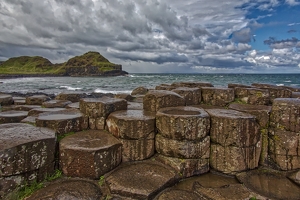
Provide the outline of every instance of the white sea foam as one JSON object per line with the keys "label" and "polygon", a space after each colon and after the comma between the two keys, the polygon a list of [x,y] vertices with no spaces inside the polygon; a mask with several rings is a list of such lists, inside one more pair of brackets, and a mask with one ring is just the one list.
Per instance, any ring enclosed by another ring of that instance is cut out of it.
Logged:
{"label": "white sea foam", "polygon": [[109,91],[98,88],[93,91],[96,93],[101,93],[108,94],[106,93],[118,94],[122,93],[131,94],[132,91],[131,90],[117,91]]}
{"label": "white sea foam", "polygon": [[82,88],[78,88],[80,87],[76,88],[69,86],[61,86],[58,88],[64,88],[68,90],[74,91],[79,90],[83,89]]}
{"label": "white sea foam", "polygon": [[284,84],[275,84],[278,86],[284,86]]}
{"label": "white sea foam", "polygon": [[288,82],[293,82],[289,80],[285,81],[284,82],[290,83]]}

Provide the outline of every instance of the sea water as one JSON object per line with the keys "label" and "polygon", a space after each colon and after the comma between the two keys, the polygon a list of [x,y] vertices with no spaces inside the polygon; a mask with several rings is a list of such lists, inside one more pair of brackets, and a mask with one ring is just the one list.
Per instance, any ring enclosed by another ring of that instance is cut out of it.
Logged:
{"label": "sea water", "polygon": [[42,92],[48,94],[54,94],[56,95],[62,92],[69,91],[75,91],[89,93],[95,92],[98,93],[131,93],[132,90],[140,86],[143,86],[150,89],[156,86],[164,83],[169,84],[176,82],[210,82],[216,87],[227,87],[228,83],[237,83],[246,85],[250,85],[253,83],[266,83],[281,86],[291,86],[300,87],[300,74],[129,74],[128,76],[106,77],[31,77],[23,78],[1,79],[0,88],[0,92],[17,92],[21,93],[34,92]]}

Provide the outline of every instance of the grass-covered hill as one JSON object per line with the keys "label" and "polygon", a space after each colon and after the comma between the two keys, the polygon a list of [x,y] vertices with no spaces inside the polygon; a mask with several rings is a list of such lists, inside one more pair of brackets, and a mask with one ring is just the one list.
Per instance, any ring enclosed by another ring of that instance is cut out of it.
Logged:
{"label": "grass-covered hill", "polygon": [[126,73],[122,71],[122,66],[110,62],[98,52],[88,52],[80,56],[76,56],[68,60],[67,62],[59,64],[53,64],[47,59],[42,57],[36,56],[32,57],[28,56],[15,57],[11,58],[4,62],[0,63],[0,76],[10,76],[25,75],[32,76],[36,75],[45,76],[49,75],[54,76],[91,76],[114,75],[120,75]]}

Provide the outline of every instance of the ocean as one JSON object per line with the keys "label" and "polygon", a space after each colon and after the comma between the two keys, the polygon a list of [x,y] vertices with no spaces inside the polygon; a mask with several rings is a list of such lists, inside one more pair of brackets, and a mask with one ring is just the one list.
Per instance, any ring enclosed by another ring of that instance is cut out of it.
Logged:
{"label": "ocean", "polygon": [[250,85],[253,83],[264,83],[273,84],[279,86],[291,86],[300,87],[300,74],[129,74],[128,76],[106,77],[32,77],[22,78],[0,79],[0,92],[5,93],[15,92],[22,93],[41,92],[47,94],[54,94],[56,95],[62,92],[69,91],[75,91],[87,93],[97,92],[98,93],[131,93],[132,90],[140,86],[143,86],[151,89],[158,85],[165,83],[166,84],[170,84],[174,82],[210,82],[216,87],[227,87],[228,83],[236,83]]}

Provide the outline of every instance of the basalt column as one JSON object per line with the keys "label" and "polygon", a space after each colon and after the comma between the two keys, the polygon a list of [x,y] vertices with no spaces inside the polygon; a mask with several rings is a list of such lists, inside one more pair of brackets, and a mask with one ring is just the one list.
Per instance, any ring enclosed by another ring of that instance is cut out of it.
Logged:
{"label": "basalt column", "polygon": [[155,126],[155,114],[146,111],[140,110],[125,110],[123,111],[117,111],[110,114],[106,121],[107,127],[110,133],[120,140],[122,144],[122,161],[132,161],[143,160],[150,157],[154,154],[154,148]]}
{"label": "basalt column", "polygon": [[292,170],[300,168],[300,105],[300,99],[288,98],[278,98],[274,99],[270,120],[269,143],[269,153],[272,160],[278,165],[281,170]]}
{"label": "basalt column", "polygon": [[177,172],[177,173],[183,177],[188,177],[204,173],[209,170],[210,142],[209,130],[210,128],[210,117],[203,109],[191,107],[171,107],[158,110],[156,117],[156,126],[158,130],[155,141],[155,146],[158,153],[158,160],[174,168]]}
{"label": "basalt column", "polygon": [[232,175],[242,171],[257,168],[260,157],[261,149],[259,125],[256,121],[255,117],[252,115],[232,110],[222,109],[211,109],[207,110],[211,117],[211,128],[210,132],[211,142],[210,167],[215,170],[219,172]]}

